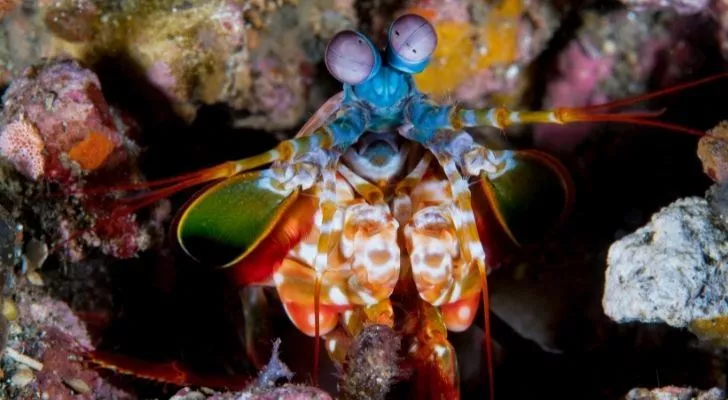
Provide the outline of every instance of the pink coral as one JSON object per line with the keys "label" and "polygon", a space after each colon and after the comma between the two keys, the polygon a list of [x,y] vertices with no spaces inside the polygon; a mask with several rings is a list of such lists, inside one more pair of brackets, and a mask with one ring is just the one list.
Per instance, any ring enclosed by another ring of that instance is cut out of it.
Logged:
{"label": "pink coral", "polygon": [[415,7],[430,10],[435,10],[437,20],[470,23],[470,5],[468,1],[464,0],[422,0],[416,2]]}
{"label": "pink coral", "polygon": [[254,70],[258,77],[254,82],[253,86],[258,106],[262,112],[272,115],[280,115],[285,113],[296,106],[297,99],[295,93],[287,84],[284,70],[278,61],[273,58],[263,58],[255,63]]}
{"label": "pink coral", "polygon": [[91,339],[82,322],[65,302],[54,300],[48,297],[44,297],[33,303],[28,305],[28,315],[34,324],[43,324],[52,322],[57,330],[62,333],[74,338],[75,342],[86,348],[90,348],[91,344]]}
{"label": "pink coral", "polygon": [[478,101],[482,99],[484,95],[496,93],[510,93],[516,90],[520,76],[520,68],[514,65],[510,70],[516,73],[508,73],[498,74],[492,69],[488,69],[477,72],[464,84],[459,85],[456,90],[454,96],[458,101],[485,106],[485,104],[479,104]]}
{"label": "pink coral", "polygon": [[[43,367],[34,373],[36,379],[26,386],[18,389],[6,388],[15,392],[6,393],[0,388],[0,398],[36,398],[42,393],[45,398],[63,400],[89,400],[99,398],[111,398],[123,400],[130,400],[136,397],[122,389],[114,386],[102,377],[100,373],[84,361],[84,354],[93,349],[92,339],[87,325],[73,308],[66,301],[51,297],[48,293],[44,292],[45,288],[31,285],[25,280],[18,280],[15,294],[19,311],[18,330],[10,336],[9,346],[21,353],[39,361]],[[74,281],[49,280],[56,288],[68,293],[73,292],[76,301],[94,303],[96,312],[107,311],[108,304],[95,297],[103,284],[97,275],[91,276],[85,275],[84,280]]]}
{"label": "pink coral", "polygon": [[177,79],[168,63],[160,60],[152,64],[146,71],[146,78],[169,99],[176,101],[181,101],[181,97],[176,94]]}
{"label": "pink coral", "polygon": [[[56,58],[26,69],[23,76],[13,82],[3,97],[4,105],[2,116],[6,125],[0,137],[0,154],[8,159],[20,172],[34,180],[59,183],[63,190],[83,189],[92,180],[102,181],[104,186],[113,186],[113,179],[124,176],[123,184],[135,179],[138,169],[135,163],[138,149],[128,135],[134,132],[135,125],[123,112],[113,109],[105,100],[98,77],[91,70],[84,68],[76,61]],[[143,231],[133,215],[114,214],[102,208],[98,198],[85,198],[86,208],[81,216],[66,208],[45,213],[41,219],[62,236],[63,244],[71,258],[77,261],[85,256],[83,245],[100,248],[104,253],[120,258],[132,257],[150,245],[150,236]],[[94,221],[90,228],[88,221]]]}
{"label": "pink coral", "polygon": [[31,179],[36,180],[44,173],[45,167],[44,156],[43,152],[45,146],[43,141],[34,125],[24,118],[22,118],[9,124],[5,128],[0,134],[0,155],[8,159],[15,167],[20,172]]}
{"label": "pink coral", "polygon": [[[599,90],[599,84],[611,75],[614,60],[612,56],[605,55],[591,56],[587,53],[578,41],[572,41],[559,59],[559,66],[560,78],[549,82],[547,89],[547,103],[549,107],[576,107],[596,104],[607,100],[606,95]],[[536,127],[534,135],[534,140],[538,147],[546,147],[552,149],[568,149],[576,145],[583,137],[589,133],[589,127],[584,125],[574,125],[565,130],[562,126],[544,124]]]}
{"label": "pink coral", "polygon": [[[585,13],[585,25],[558,58],[559,76],[547,85],[543,108],[588,106],[618,99],[623,99],[671,84],[695,67],[700,57],[686,42],[687,21],[683,18],[663,18],[658,23],[650,22],[654,17],[649,13],[640,14],[621,10],[605,14]],[[593,126],[581,123],[563,127],[542,125],[536,128],[534,138],[537,146],[547,147],[553,151],[569,151],[582,140]],[[601,110],[608,112],[618,112],[628,110],[629,106],[614,110]],[[660,62],[664,56],[670,63]],[[654,83],[655,87],[650,88],[649,83]]]}

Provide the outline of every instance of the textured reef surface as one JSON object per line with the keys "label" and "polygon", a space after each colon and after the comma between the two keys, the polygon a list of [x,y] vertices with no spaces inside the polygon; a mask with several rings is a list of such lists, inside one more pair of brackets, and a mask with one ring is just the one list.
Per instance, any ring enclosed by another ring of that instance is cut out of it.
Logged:
{"label": "textured reef surface", "polygon": [[[0,0],[0,305],[0,399],[171,399],[175,400],[280,399],[408,399],[412,372],[400,332],[381,324],[366,325],[350,343],[342,364],[331,362],[322,348],[319,382],[314,386],[311,375],[313,340],[294,329],[273,291],[230,288],[225,275],[203,268],[175,249],[168,231],[174,212],[193,194],[186,191],[138,212],[126,212],[119,199],[93,195],[93,189],[163,178],[262,152],[291,137],[340,86],[327,72],[323,57],[328,41],[342,29],[359,29],[381,47],[388,24],[403,12],[421,15],[433,24],[439,43],[428,68],[413,77],[418,88],[438,101],[470,106],[533,109],[594,106],[728,70],[728,1],[439,0]],[[558,231],[532,245],[507,250],[488,280],[497,397],[509,399],[725,399],[728,375],[728,82],[716,81],[699,88],[651,100],[636,110],[665,110],[660,119],[707,133],[701,138],[656,127],[609,123],[515,126],[504,131],[485,127],[470,131],[480,142],[497,147],[538,148],[559,157],[573,175],[577,190],[574,212]],[[483,349],[484,330],[481,313],[472,327],[447,336],[456,353],[462,399],[485,398],[488,388]],[[59,197],[60,188],[89,195]]]}

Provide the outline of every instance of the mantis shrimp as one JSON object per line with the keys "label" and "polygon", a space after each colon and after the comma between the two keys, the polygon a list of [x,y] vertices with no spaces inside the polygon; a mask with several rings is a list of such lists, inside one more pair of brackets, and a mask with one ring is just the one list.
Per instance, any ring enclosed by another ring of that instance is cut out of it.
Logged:
{"label": "mantis shrimp", "polygon": [[[326,69],[343,85],[343,90],[329,99],[294,137],[259,155],[225,163],[177,177],[128,186],[124,190],[156,189],[128,201],[118,211],[131,212],[192,186],[209,184],[188,201],[173,221],[172,235],[185,253],[199,262],[225,267],[235,285],[273,285],[292,323],[302,332],[315,338],[313,379],[316,383],[320,337],[332,359],[343,363],[348,341],[368,324],[396,325],[406,338],[405,351],[418,367],[418,385],[429,397],[459,398],[458,368],[454,350],[447,339],[448,331],[460,332],[471,326],[482,303],[490,394],[493,399],[494,378],[490,339],[487,277],[490,273],[486,217],[488,210],[510,239],[518,244],[521,233],[511,229],[514,221],[542,203],[537,187],[551,181],[561,194],[556,215],[565,216],[573,200],[572,182],[567,171],[554,157],[534,150],[498,150],[479,145],[465,129],[483,126],[504,129],[513,124],[561,124],[604,121],[649,125],[701,135],[698,131],[653,120],[660,112],[608,113],[612,109],[716,79],[722,75],[626,100],[582,108],[563,108],[550,111],[513,111],[501,108],[474,109],[438,103],[416,89],[412,75],[424,71],[438,43],[434,27],[420,15],[404,14],[389,25],[385,50],[378,49],[368,37],[357,31],[342,31],[332,38],[325,52]],[[395,314],[395,301],[407,309],[404,316]]]}

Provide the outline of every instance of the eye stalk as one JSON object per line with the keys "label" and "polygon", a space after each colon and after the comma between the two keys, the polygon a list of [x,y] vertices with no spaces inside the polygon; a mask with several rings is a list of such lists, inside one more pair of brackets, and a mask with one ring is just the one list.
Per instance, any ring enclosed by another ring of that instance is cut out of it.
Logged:
{"label": "eye stalk", "polygon": [[355,31],[347,30],[338,33],[330,40],[325,52],[325,63],[331,75],[339,81],[346,84],[357,85],[366,81],[376,74],[379,70],[381,66],[381,58],[380,53],[369,39],[364,35]]}
{"label": "eye stalk", "polygon": [[424,18],[416,14],[405,14],[394,21],[391,25],[388,32],[387,61],[390,66],[404,72],[413,73],[417,73],[422,72],[429,62],[431,57],[434,52],[437,45],[437,36],[434,27]]}

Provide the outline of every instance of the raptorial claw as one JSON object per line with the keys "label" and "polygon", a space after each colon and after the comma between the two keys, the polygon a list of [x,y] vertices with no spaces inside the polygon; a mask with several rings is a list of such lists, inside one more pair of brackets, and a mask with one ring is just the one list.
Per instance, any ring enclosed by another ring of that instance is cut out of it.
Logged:
{"label": "raptorial claw", "polygon": [[494,173],[482,172],[476,184],[473,188],[474,200],[481,210],[491,209],[502,228],[516,244],[524,244],[543,237],[565,220],[571,210],[574,200],[574,185],[568,170],[554,157],[542,152],[530,150],[528,151],[509,151],[507,157],[511,158],[508,166]]}
{"label": "raptorial claw", "polygon": [[428,400],[447,400],[460,398],[459,370],[456,355],[454,349],[447,339],[447,330],[440,311],[436,308],[424,301],[417,299],[416,312],[407,314],[403,331],[412,335],[407,347],[407,351],[414,368],[414,398]]}

